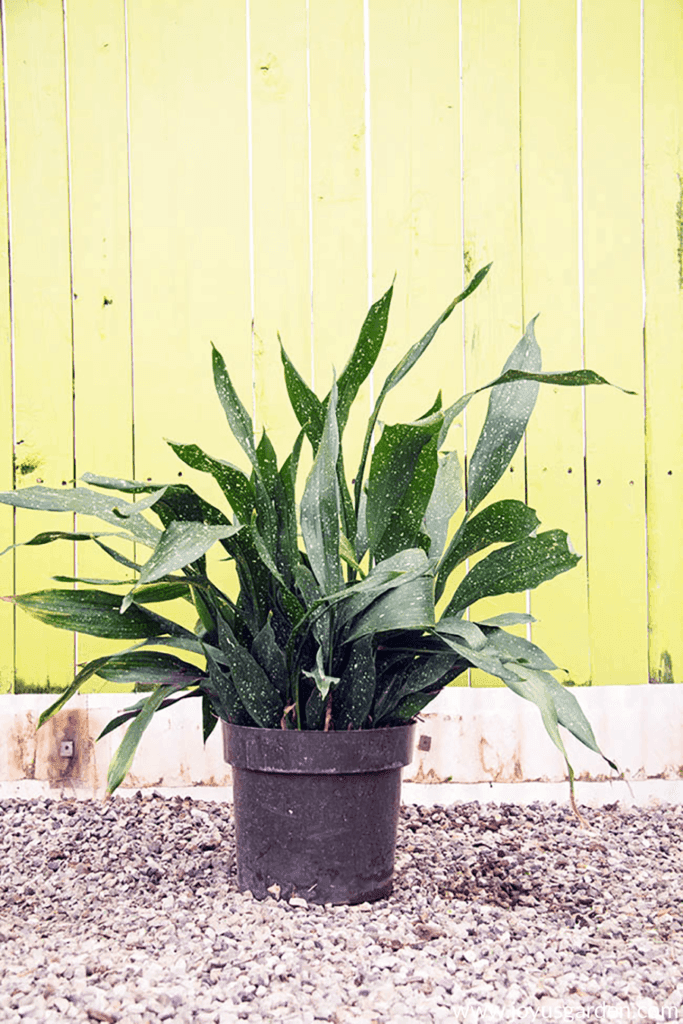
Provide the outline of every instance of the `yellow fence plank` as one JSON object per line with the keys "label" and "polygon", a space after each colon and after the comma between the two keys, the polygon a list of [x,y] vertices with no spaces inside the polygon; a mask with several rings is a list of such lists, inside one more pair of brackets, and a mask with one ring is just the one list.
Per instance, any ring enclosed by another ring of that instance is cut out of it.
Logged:
{"label": "yellow fence plank", "polygon": [[[128,479],[133,476],[132,425],[132,379],[129,293],[130,289],[126,91],[126,57],[124,11],[118,0],[107,0],[94,6],[85,0],[71,0],[67,8],[67,55],[69,78],[69,127],[71,166],[74,317],[76,462],[77,477],[88,471]],[[78,577],[125,579],[131,575],[93,544],[80,543],[77,548]],[[121,648],[121,643],[82,635],[76,640],[79,663]],[[101,531],[107,528],[96,518],[78,516],[78,529]],[[91,679],[82,692],[99,692],[108,686],[103,680]],[[129,545],[123,552],[131,558],[134,552]]]}
{"label": "yellow fence plank", "polygon": [[[561,0],[553,6],[553,19],[547,19],[547,7],[539,0],[524,0],[521,6],[521,52],[523,272],[525,318],[541,313],[536,328],[545,369],[579,368],[582,364],[582,339],[579,294],[579,276],[576,0]],[[528,499],[541,521],[540,530],[559,528],[566,530],[577,551],[584,556],[578,566],[531,593],[531,612],[539,621],[531,627],[532,638],[569,674],[561,677],[583,685],[590,679],[588,632],[587,578],[582,395],[575,389],[541,387],[527,434]]]}
{"label": "yellow fence plank", "polygon": [[[23,486],[42,482],[51,486],[68,486],[73,476],[72,359],[65,86],[62,9],[61,0],[44,0],[28,3],[19,1],[7,19],[7,56],[8,74],[13,282],[15,333],[15,385],[18,482]],[[16,673],[19,685],[62,686],[71,680],[73,668],[73,635],[47,627],[18,611]],[[73,570],[72,546],[62,543],[49,548],[22,548],[17,553],[17,591],[21,593],[45,588],[52,574],[70,574]],[[71,529],[73,518],[17,511],[17,541],[24,541],[44,529]]]}
{"label": "yellow fence plank", "polygon": [[[135,435],[136,474],[143,479],[179,480],[188,475],[163,439],[198,443],[214,455],[236,459],[237,452],[212,387],[210,341],[214,342],[228,361],[241,391],[251,380],[249,349],[248,205],[245,201],[248,187],[244,11],[216,0],[204,4],[199,18],[195,6],[175,0],[162,6],[150,0],[128,6],[130,95]],[[201,477],[214,497],[217,492]]]}
{"label": "yellow fence plank", "polygon": [[[0,74],[2,82],[2,134],[0,138],[0,336],[2,340],[0,351],[0,452],[0,490],[10,490],[13,484],[12,460],[13,402],[11,349],[11,315],[9,277],[9,253],[5,131],[6,113],[4,59]],[[14,607],[8,602],[1,602],[0,607],[0,694],[11,692],[14,678]],[[8,552],[0,558],[0,597],[14,593],[14,552]],[[13,538],[14,522],[13,510],[6,506],[0,506],[0,551],[11,544]],[[3,55],[6,46],[3,38]]]}
{"label": "yellow fence plank", "polygon": [[[397,273],[386,347],[376,372],[377,393],[387,374],[412,344],[418,341],[463,286],[460,195],[459,29],[457,4],[442,1],[428,5],[412,1],[398,5],[370,4],[370,65],[372,192],[372,233],[374,298],[381,296]],[[457,313],[441,328],[431,347],[412,372],[406,387],[398,387],[386,401],[381,418],[388,422],[407,421],[423,414],[432,404],[440,387],[446,402],[453,402],[462,392],[462,320]],[[449,438],[449,447],[460,448],[461,431],[455,426]]]}
{"label": "yellow fence plank", "polygon": [[[467,389],[484,384],[497,374],[523,332],[519,160],[520,145],[519,112],[519,26],[516,0],[462,0],[463,95],[463,192],[465,261],[473,270],[493,260],[494,266],[486,281],[465,305]],[[521,447],[491,499],[514,498],[524,500],[524,457]],[[472,613],[477,617],[527,609],[524,594],[478,602]],[[479,396],[467,411],[467,447],[472,451],[485,415],[487,398]],[[472,684],[490,684],[490,677],[473,671]]]}
{"label": "yellow fence plank", "polygon": [[[128,5],[133,316],[135,461],[137,478],[188,483],[217,506],[227,511],[224,499],[211,478],[182,466],[163,438],[197,444],[213,456],[243,464],[243,457],[229,429],[213,388],[210,341],[225,357],[235,384],[248,405],[251,384],[247,117],[244,7],[215,0],[203,4],[201,17],[194,5],[176,1],[162,5],[150,0]],[[195,614],[185,602],[164,607],[164,614],[178,614],[186,624],[194,624]]]}
{"label": "yellow fence plank", "polygon": [[257,432],[264,427],[282,461],[299,431],[286,396],[277,335],[279,331],[284,347],[302,376],[310,383],[312,366],[309,219],[309,183],[307,89],[307,25],[305,1],[301,0],[285,5],[274,5],[268,0],[250,3],[252,150],[254,297],[254,378]]}
{"label": "yellow fence plank", "polygon": [[[366,156],[363,0],[337,0],[323,4],[311,4],[309,11],[311,166],[313,323],[313,351],[316,392],[324,395],[329,387],[332,366],[339,376],[356,341],[367,307],[366,182]],[[353,453],[346,468],[350,480],[357,465],[367,420],[369,399],[367,384],[356,398],[356,410],[345,433],[345,451]]]}
{"label": "yellow fence plank", "polygon": [[583,191],[586,363],[604,376],[640,393],[638,398],[625,396],[614,389],[587,392],[587,477],[589,604],[593,684],[647,683],[647,634],[644,476],[642,286],[640,110],[640,5],[638,0],[623,0],[619,9],[619,32],[614,32],[614,6],[608,2],[583,4]]}
{"label": "yellow fence plank", "polygon": [[644,45],[645,282],[646,286],[646,420],[650,673],[652,682],[683,682],[683,632],[680,609],[680,590],[683,577],[683,546],[680,537],[683,496],[683,408],[681,404],[681,381],[683,377],[683,114],[683,80],[680,61],[683,50],[683,11],[680,5],[658,0],[650,0],[645,4]]}

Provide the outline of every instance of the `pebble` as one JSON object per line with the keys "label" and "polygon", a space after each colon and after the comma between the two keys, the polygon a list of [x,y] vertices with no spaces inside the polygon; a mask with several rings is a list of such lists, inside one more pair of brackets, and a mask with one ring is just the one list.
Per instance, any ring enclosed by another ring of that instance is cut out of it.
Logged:
{"label": "pebble", "polygon": [[545,1019],[674,1020],[683,1003],[683,856],[679,841],[683,820],[681,806],[582,808],[589,827],[583,829],[569,809],[552,804],[523,806],[461,803],[445,808],[403,807],[400,815],[394,892],[388,899],[351,907],[315,906],[298,897],[280,902],[277,890],[263,903],[237,891],[231,806],[196,799],[142,795],[103,802],[64,799],[0,800],[0,1022],[140,1024],[261,1024],[272,1020],[295,1024],[451,1024],[457,1021]]}

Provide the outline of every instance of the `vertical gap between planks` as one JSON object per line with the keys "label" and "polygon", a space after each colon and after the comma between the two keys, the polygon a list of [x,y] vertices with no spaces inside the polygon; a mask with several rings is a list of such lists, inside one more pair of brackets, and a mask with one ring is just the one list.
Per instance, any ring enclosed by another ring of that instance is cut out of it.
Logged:
{"label": "vertical gap between planks", "polygon": [[256,423],[256,360],[254,323],[255,325],[255,278],[254,255],[254,208],[253,185],[253,117],[252,94],[251,50],[250,0],[245,0],[246,52],[246,60],[247,126],[248,172],[249,245],[249,275],[250,297],[251,341],[251,399],[251,406],[252,424]]}
{"label": "vertical gap between planks", "polygon": [[[128,250],[129,292],[128,297],[129,313],[130,361],[131,416],[131,465],[132,477],[135,481],[137,475],[136,456],[136,416],[135,393],[135,338],[134,315],[133,243],[132,202],[132,172],[131,127],[130,78],[130,47],[128,13],[128,0],[124,0],[123,7],[124,34],[125,85],[126,121],[126,152],[127,186]],[[136,496],[132,495],[132,500],[136,501]]]}
{"label": "vertical gap between planks", "polygon": [[[67,0],[62,0],[62,37],[64,72],[65,153],[66,163],[67,205],[69,261],[69,297],[71,360],[71,429],[72,449],[71,453],[72,473],[72,487],[76,487],[77,477],[76,454],[76,366],[75,343],[74,305],[73,217],[72,166],[70,117],[70,86],[68,60]],[[75,676],[78,663],[78,632],[73,632],[73,667]],[[77,544],[73,541],[72,550],[72,568],[74,577],[78,577],[78,561]],[[77,515],[74,511],[71,516],[72,530],[76,533]],[[72,589],[77,589],[77,583],[72,583]]]}
{"label": "vertical gap between planks", "polygon": [[[363,0],[363,28],[364,70],[365,170],[366,229],[367,292],[367,303],[369,308],[373,300],[373,234],[372,211],[372,162],[371,101],[370,54],[370,35],[369,0]],[[370,372],[368,380],[369,386],[369,405],[371,413],[375,403],[374,368]]]}
{"label": "vertical gap between planks", "polygon": [[[525,296],[524,283],[524,230],[523,149],[523,108],[522,85],[522,33],[521,0],[517,2],[517,25],[518,73],[518,108],[519,130],[518,163],[519,186],[520,256],[520,302],[522,331],[526,330]],[[526,429],[523,436],[524,496],[524,502],[528,504],[529,498],[528,439]],[[525,608],[527,616],[531,614],[531,592],[528,588],[525,592]],[[527,622],[525,628],[527,642],[531,642],[531,623]]]}
{"label": "vertical gap between planks", "polygon": [[[576,15],[576,107],[577,129],[577,238],[578,261],[577,265],[579,306],[579,329],[581,337],[581,363],[583,369],[586,365],[585,296],[584,254],[584,192],[583,169],[583,38],[582,34],[583,0],[577,0]],[[586,562],[586,588],[588,609],[590,614],[591,593],[590,582],[590,554],[588,542],[588,489],[586,389],[582,388],[581,393],[583,449],[584,523],[584,546]],[[592,682],[592,647],[589,639],[588,654],[589,682]]]}
{"label": "vertical gap between planks", "polygon": [[[646,578],[647,582],[645,600],[648,638],[652,636],[650,589],[650,564],[649,536],[650,524],[648,498],[648,449],[647,437],[649,414],[649,398],[647,390],[648,375],[647,370],[647,297],[645,263],[645,88],[645,33],[644,0],[640,4],[640,148],[641,228],[641,271],[642,293],[642,348],[643,370],[643,418],[645,435],[643,472],[644,476],[644,515]],[[648,642],[648,680],[655,678],[659,667],[650,663],[652,653]]]}
{"label": "vertical gap between planks", "polygon": [[[12,462],[11,475],[12,489],[16,489],[16,406],[14,301],[12,263],[12,233],[10,147],[9,97],[6,12],[6,6],[0,2],[0,30],[2,41],[3,81],[3,125],[5,148],[5,184],[8,275],[9,350],[10,366],[11,410],[11,450],[10,455]],[[16,593],[17,585],[16,562],[16,508],[12,506],[12,533],[11,537],[12,549],[12,567],[11,572],[12,592]],[[12,653],[11,692],[14,692],[16,673],[16,605],[12,602]]]}
{"label": "vertical gap between planks", "polygon": [[[467,274],[464,257],[465,249],[465,231],[464,162],[464,118],[463,57],[463,33],[462,0],[458,0],[458,70],[459,92],[459,146],[460,168],[460,232],[461,286],[464,291]],[[468,388],[467,377],[466,344],[466,302],[461,302],[460,307],[461,329],[461,343],[463,394],[467,393]],[[465,511],[468,507],[467,490],[467,409],[462,413],[463,445],[463,478]],[[471,669],[466,669],[467,687],[472,687]],[[466,558],[464,571],[469,572],[470,564]],[[466,612],[466,618],[470,620],[470,608]]]}
{"label": "vertical gap between planks", "polygon": [[311,103],[311,47],[310,24],[310,1],[306,0],[306,77],[307,123],[308,167],[308,226],[309,260],[310,336],[310,369],[311,389],[315,392],[316,383],[315,366],[315,335],[314,312],[314,258],[313,235],[312,156],[312,126]]}

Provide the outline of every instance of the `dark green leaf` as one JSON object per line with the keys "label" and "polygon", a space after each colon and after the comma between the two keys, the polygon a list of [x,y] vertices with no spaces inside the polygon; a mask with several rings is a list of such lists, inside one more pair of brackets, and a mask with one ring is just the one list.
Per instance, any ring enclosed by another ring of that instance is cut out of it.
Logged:
{"label": "dark green leaf", "polygon": [[309,440],[315,454],[317,450],[322,436],[325,416],[325,409],[323,404],[309,387],[294,366],[287,354],[278,335],[280,343],[281,359],[283,364],[286,387],[292,408],[299,423]]}
{"label": "dark green leaf", "polygon": [[441,597],[449,577],[455,567],[479,551],[493,544],[515,542],[528,536],[540,523],[535,511],[522,502],[514,499],[504,499],[488,506],[471,519],[466,519],[451,541],[438,569],[436,589],[436,600]]}
{"label": "dark green leaf", "polygon": [[164,531],[149,560],[143,565],[138,583],[125,597],[122,603],[122,611],[126,610],[134,598],[137,587],[154,582],[174,571],[186,567],[201,557],[218,541],[232,536],[241,530],[242,526],[210,526],[200,522],[186,522],[172,521]]}
{"label": "dark green leaf", "polygon": [[284,704],[279,694],[260,665],[250,653],[238,644],[230,629],[224,621],[219,620],[219,633],[222,652],[229,665],[232,679],[242,704],[257,725],[264,728],[278,728],[284,709]]}
{"label": "dark green leaf", "polygon": [[337,729],[342,730],[349,728],[358,729],[363,727],[371,710],[376,688],[375,662],[372,637],[368,635],[357,641],[352,647],[347,665],[342,674],[339,686],[333,698],[335,724]]}
{"label": "dark green leaf", "polygon": [[96,675],[116,683],[137,683],[184,687],[195,683],[204,677],[205,671],[172,655],[161,652],[139,650],[112,656],[97,671]]}
{"label": "dark green leaf", "polygon": [[104,656],[93,660],[84,666],[77,674],[72,682],[64,691],[54,703],[40,714],[37,727],[41,726],[58,712],[78,691],[83,684],[98,672],[99,668],[109,660],[109,656]]}
{"label": "dark green leaf", "polygon": [[487,636],[476,624],[460,618],[452,617],[441,618],[436,627],[437,634],[446,634],[449,636],[458,636],[464,640],[472,649],[479,650],[486,646],[487,642]]}
{"label": "dark green leaf", "polygon": [[245,408],[242,404],[233,386],[222,356],[216,347],[212,345],[212,363],[215,388],[233,434],[244,451],[255,470],[260,471],[254,441],[254,434],[252,421]]}
{"label": "dark green leaf", "polygon": [[493,552],[476,564],[465,577],[457,589],[444,614],[448,615],[457,614],[481,598],[531,589],[576,565],[581,558],[570,547],[567,535],[563,530],[551,530],[534,537],[529,537]]}
{"label": "dark green leaf", "polygon": [[202,694],[202,716],[203,738],[205,744],[217,725],[218,718],[213,711],[210,698],[207,694]]}
{"label": "dark green leaf", "polygon": [[159,708],[168,694],[167,687],[159,686],[146,701],[144,706],[128,728],[121,743],[110,764],[107,779],[107,792],[110,796],[124,780],[133,762],[137,747],[145,730],[150,723],[154,714]]}
{"label": "dark green leaf", "polygon": [[207,690],[211,698],[215,712],[220,718],[230,723],[240,725],[248,725],[253,721],[246,710],[237,691],[231,674],[222,669],[215,658],[207,650],[206,655],[209,672],[209,681],[203,684],[203,689]]}
{"label": "dark green leaf", "polygon": [[[527,377],[516,382],[497,386],[491,391],[487,415],[469,463],[468,472],[468,508],[471,512],[488,494],[505,472],[521,441],[536,401],[539,385]],[[541,353],[534,334],[535,317],[528,324],[524,335],[514,349],[503,367],[502,376],[510,369],[536,372],[541,370]]]}
{"label": "dark green leaf", "polygon": [[433,589],[433,576],[426,575],[400,585],[377,598],[364,613],[351,623],[345,642],[351,642],[365,636],[395,630],[424,629],[433,627],[435,623]]}
{"label": "dark green leaf", "polygon": [[491,263],[477,272],[466,288],[455,298],[420,341],[413,345],[393,369],[385,381],[370,418],[365,437],[361,459],[355,482],[355,507],[357,512],[359,507],[366,462],[374,430],[382,404],[386,396],[412,368],[430,344],[438,329],[452,313],[456,306],[472,293],[484,279],[490,268]]}
{"label": "dark green leaf", "polygon": [[625,389],[611,383],[603,377],[590,369],[558,372],[545,372],[539,373],[523,372],[518,369],[510,369],[495,383],[505,383],[523,380],[530,380],[553,385],[566,386],[577,386],[606,385],[614,387],[626,394],[636,396],[637,392]]}
{"label": "dark green leaf", "polygon": [[374,366],[382,346],[387,329],[389,310],[393,293],[393,283],[383,296],[371,306],[363,324],[353,352],[338,381],[338,399],[337,414],[340,436],[343,434],[351,407],[360,387]]}
{"label": "dark green leaf", "polygon": [[135,604],[131,605],[125,613],[120,612],[120,596],[97,590],[80,591],[74,590],[46,590],[27,594],[14,596],[11,600],[20,607],[44,623],[59,628],[101,637],[126,639],[157,636],[166,633],[191,636],[189,632],[177,624]]}
{"label": "dark green leaf", "polygon": [[438,455],[438,467],[433,489],[423,519],[423,529],[430,540],[429,555],[433,558],[441,558],[446,542],[448,526],[452,517],[464,499],[464,493],[461,483],[461,472],[459,460],[456,451]]}
{"label": "dark green leaf", "polygon": [[371,555],[379,562],[407,548],[413,547],[433,490],[438,466],[436,443],[442,420],[438,413],[425,420],[413,423],[386,426],[375,448],[369,472],[366,520]]}
{"label": "dark green leaf", "polygon": [[264,671],[271,682],[283,698],[287,696],[288,678],[287,667],[284,653],[277,643],[269,620],[253,640],[251,651],[252,655]]}
{"label": "dark green leaf", "polygon": [[196,444],[182,444],[166,441],[174,452],[184,463],[197,470],[211,474],[218,484],[239,521],[244,524],[249,522],[255,501],[254,489],[248,477],[238,468],[227,462],[210,457]]}
{"label": "dark green leaf", "polygon": [[339,506],[336,468],[339,448],[339,437],[336,418],[336,388],[334,386],[326,414],[322,439],[304,490],[300,508],[301,531],[312,570],[325,595],[333,593],[342,587],[341,563],[339,556]]}

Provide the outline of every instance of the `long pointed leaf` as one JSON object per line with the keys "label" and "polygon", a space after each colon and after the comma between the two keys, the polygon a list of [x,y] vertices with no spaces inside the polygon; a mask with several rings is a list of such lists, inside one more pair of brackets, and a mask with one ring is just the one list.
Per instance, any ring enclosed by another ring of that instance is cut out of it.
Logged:
{"label": "long pointed leaf", "polygon": [[255,470],[260,472],[256,450],[254,444],[254,435],[253,424],[249,415],[240,400],[235,390],[227,370],[222,356],[216,347],[212,344],[212,359],[214,382],[216,391],[235,439],[239,443]]}
{"label": "long pointed leaf", "polygon": [[[471,512],[487,495],[505,472],[521,441],[535,404],[539,388],[538,382],[530,381],[527,377],[516,382],[498,386],[491,391],[487,415],[469,463],[468,474],[468,507]],[[535,317],[529,322],[524,335],[505,363],[502,374],[511,369],[536,372],[541,370],[541,354],[534,332]]]}
{"label": "long pointed leaf", "polygon": [[322,438],[304,490],[300,508],[301,530],[313,573],[325,594],[333,593],[342,587],[342,577],[339,556],[339,504],[336,467],[339,449],[339,437],[336,418],[336,387],[334,387],[327,410]]}
{"label": "long pointed leaf", "polygon": [[461,482],[461,469],[457,453],[453,451],[438,455],[438,466],[435,481],[423,519],[422,528],[430,540],[429,555],[433,558],[441,558],[446,542],[449,522],[465,498]]}
{"label": "long pointed leaf", "polygon": [[138,745],[146,728],[150,723],[155,713],[168,695],[168,689],[164,686],[159,686],[148,698],[143,708],[128,728],[124,737],[110,764],[107,777],[107,794],[111,795],[124,780],[132,765]]}
{"label": "long pointed leaf", "polygon": [[366,379],[375,364],[383,343],[387,328],[389,311],[394,287],[393,283],[382,297],[373,304],[367,314],[352,354],[338,380],[338,397],[337,414],[340,436],[343,434],[351,407],[360,387]]}
{"label": "long pointed leaf", "polygon": [[449,615],[457,614],[481,598],[531,589],[576,565],[581,558],[570,549],[567,534],[560,530],[551,530],[534,537],[530,537],[493,552],[475,565],[465,577],[457,589],[444,614]]}
{"label": "long pointed leaf", "polygon": [[7,598],[39,620],[54,627],[101,637],[126,639],[135,638],[146,638],[164,634],[192,636],[190,632],[178,624],[134,604],[124,613],[120,613],[120,596],[97,590],[82,591],[54,589],[41,591]]}
{"label": "long pointed leaf", "polygon": [[365,636],[353,645],[348,662],[333,698],[337,728],[342,730],[348,728],[359,729],[364,725],[371,710],[375,694],[376,684],[375,661],[371,636]]}
{"label": "long pointed leaf", "polygon": [[240,522],[247,523],[250,519],[255,501],[255,494],[250,480],[241,470],[229,463],[209,456],[196,444],[181,444],[167,440],[167,443],[178,457],[187,465],[199,471],[211,474],[218,484]]}
{"label": "long pointed leaf", "polygon": [[285,384],[292,408],[299,423],[309,440],[315,456],[317,452],[323,431],[325,416],[325,408],[323,404],[297,371],[286,352],[279,337],[281,358],[284,369]]}
{"label": "long pointed leaf", "polygon": [[515,499],[504,499],[488,506],[472,518],[465,520],[453,538],[439,565],[436,588],[436,600],[440,598],[450,575],[457,566],[481,550],[493,544],[514,542],[530,535],[540,523],[535,511],[522,502]]}
{"label": "long pointed leaf", "polygon": [[355,508],[358,512],[366,462],[374,430],[380,410],[386,396],[412,368],[427,348],[441,325],[446,321],[458,304],[470,295],[483,281],[491,266],[490,264],[477,272],[466,288],[455,298],[420,341],[413,345],[389,374],[385,381],[370,418],[365,436],[362,454],[355,485]]}

